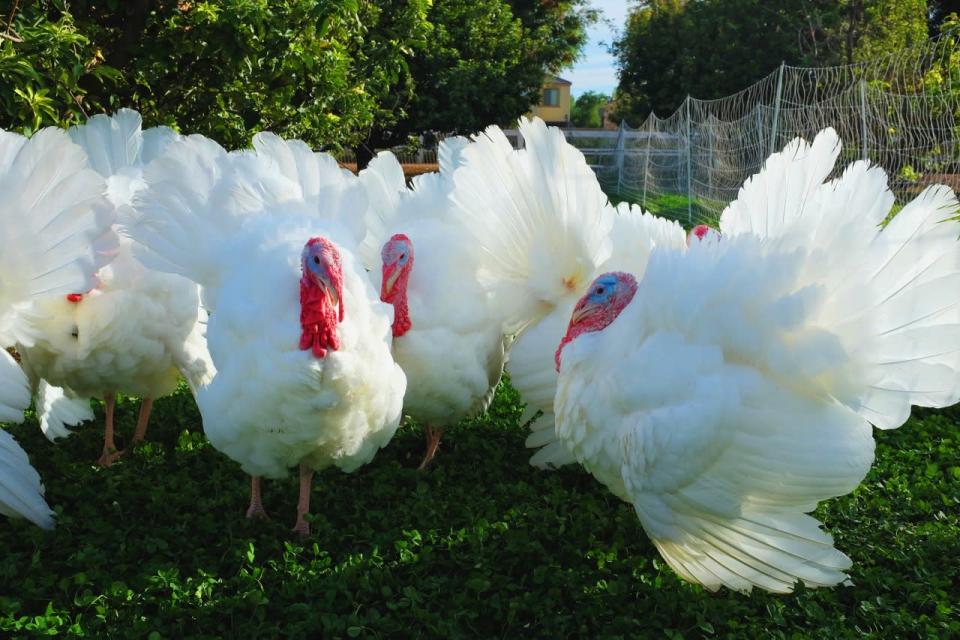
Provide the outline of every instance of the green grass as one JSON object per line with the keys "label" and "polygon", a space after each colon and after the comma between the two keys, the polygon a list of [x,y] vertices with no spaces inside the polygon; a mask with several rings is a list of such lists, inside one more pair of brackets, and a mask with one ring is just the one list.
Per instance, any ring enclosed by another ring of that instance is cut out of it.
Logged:
{"label": "green grass", "polygon": [[[296,497],[295,479],[265,483],[265,505],[273,520],[254,523],[243,518],[249,483],[238,467],[205,443],[197,410],[186,392],[157,402],[149,443],[108,470],[92,465],[100,450],[102,417],[57,446],[45,442],[33,420],[12,429],[45,479],[49,501],[59,514],[59,529],[49,534],[21,522],[0,522],[0,636],[15,637],[46,635],[131,638],[410,637],[489,638],[658,638],[735,637],[741,638],[960,637],[960,439],[954,413],[925,411],[896,432],[878,432],[878,462],[864,484],[851,496],[829,502],[817,512],[854,560],[853,587],[814,591],[801,588],[793,595],[712,593],[680,581],[659,558],[631,511],[578,468],[547,474],[527,466],[517,398],[509,388],[502,389],[488,417],[450,430],[430,473],[415,471],[423,445],[419,430],[405,427],[374,462],[351,476],[328,470],[314,480],[312,536],[303,543],[290,537]],[[128,400],[118,408],[122,434],[132,434],[136,405]]]}
{"label": "green grass", "polygon": [[[684,194],[668,193],[647,196],[645,203],[641,203],[641,198],[623,196],[609,191],[607,195],[613,205],[623,202],[628,202],[642,206],[644,210],[652,214],[680,222],[686,229],[697,224],[707,224],[716,228],[719,223],[719,213],[725,208],[725,203],[701,198],[691,198]],[[692,215],[692,225],[690,221]]]}

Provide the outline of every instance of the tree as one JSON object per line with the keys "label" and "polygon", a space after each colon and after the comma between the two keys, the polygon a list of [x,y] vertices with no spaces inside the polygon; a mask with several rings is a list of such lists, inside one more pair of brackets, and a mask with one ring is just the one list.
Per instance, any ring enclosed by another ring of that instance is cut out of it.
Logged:
{"label": "tree", "polygon": [[652,110],[665,115],[675,110],[687,95],[710,99],[732,94],[767,75],[782,62],[795,65],[827,66],[871,59],[922,41],[926,36],[926,3],[922,0],[706,0],[649,0],[631,11],[622,36],[612,46],[619,65],[618,115],[637,125]]}
{"label": "tree", "polygon": [[575,127],[580,127],[599,128],[603,125],[600,109],[610,102],[611,98],[608,95],[591,91],[587,91],[579,96],[574,103],[571,113],[571,119]]}
{"label": "tree", "polygon": [[927,4],[928,24],[928,31],[931,36],[937,35],[941,31],[941,27],[950,14],[960,14],[960,0],[928,0]]}
{"label": "tree", "polygon": [[[430,27],[425,18],[430,0],[410,0],[388,4],[371,0],[212,0],[192,2],[188,0],[80,1],[69,4],[52,0],[13,7],[10,27],[21,42],[4,39],[0,56],[0,94],[19,96],[1,103],[0,126],[19,128],[71,123],[88,112],[125,107],[138,108],[147,124],[168,124],[212,137],[230,148],[245,146],[256,131],[271,130],[288,137],[298,137],[315,146],[355,144],[376,121],[389,123],[396,112],[393,102],[404,77],[412,48],[423,44]],[[46,91],[40,108],[25,109],[21,93]],[[51,39],[57,45],[51,58]]]}
{"label": "tree", "polygon": [[427,45],[415,51],[410,61],[410,88],[401,92],[410,99],[398,105],[399,116],[394,123],[377,122],[357,150],[358,167],[366,166],[375,149],[405,142],[409,135],[430,131],[449,133],[471,133],[491,124],[508,124],[530,109],[537,100],[544,75],[561,69],[574,61],[586,39],[586,28],[596,17],[596,11],[585,8],[586,0],[434,0],[427,17],[433,28]]}
{"label": "tree", "polygon": [[24,3],[14,0],[0,12],[0,127],[28,130],[51,124],[70,125],[93,113],[127,106],[140,110],[146,125],[166,124],[208,136],[231,148],[246,146],[257,131],[270,130],[287,137],[299,137],[314,146],[356,147],[362,167],[375,149],[405,141],[410,134],[425,131],[472,132],[490,124],[511,122],[535,103],[544,74],[557,71],[575,60],[596,12],[585,7],[587,0],[156,0],[40,0]]}
{"label": "tree", "polygon": [[77,25],[68,11],[54,11],[48,2],[12,3],[0,14],[0,77],[0,127],[30,132],[46,125],[68,126],[85,119],[87,113],[103,110],[102,95],[116,86],[119,75],[115,69],[104,63],[103,55],[91,40]]}

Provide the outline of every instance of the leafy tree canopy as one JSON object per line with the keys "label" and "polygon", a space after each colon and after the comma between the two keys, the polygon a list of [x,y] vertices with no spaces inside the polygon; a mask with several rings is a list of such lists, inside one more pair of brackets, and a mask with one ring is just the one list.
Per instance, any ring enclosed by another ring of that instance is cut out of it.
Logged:
{"label": "leafy tree canopy", "polygon": [[636,124],[652,110],[665,115],[676,109],[687,95],[707,99],[730,95],[768,74],[782,62],[797,65],[829,66],[871,59],[919,42],[927,38],[927,5],[925,0],[699,0],[648,0],[630,11],[623,33],[613,46],[619,65],[618,114]]}
{"label": "leafy tree canopy", "polygon": [[148,125],[167,124],[209,136],[231,148],[246,145],[254,133],[265,129],[319,145],[378,147],[424,130],[466,132],[517,118],[535,102],[544,73],[554,72],[575,60],[595,13],[585,7],[586,0],[187,0],[37,0],[32,2],[0,1],[0,127],[27,131],[53,124],[65,126],[82,120],[89,114],[125,107],[138,108]]}
{"label": "leafy tree canopy", "polygon": [[411,60],[410,70],[414,91],[403,108],[403,114],[395,122],[377,121],[356,152],[361,167],[372,155],[373,149],[404,142],[410,134],[431,130],[449,133],[470,133],[491,124],[508,124],[524,113],[538,100],[544,74],[558,71],[575,61],[586,38],[586,27],[596,19],[596,12],[586,7],[586,0],[434,0],[427,17],[433,28],[428,45]]}
{"label": "leafy tree canopy", "polygon": [[572,107],[571,114],[571,120],[575,127],[583,127],[598,128],[602,126],[602,120],[600,109],[612,100],[609,95],[591,91],[588,91],[577,97]]}

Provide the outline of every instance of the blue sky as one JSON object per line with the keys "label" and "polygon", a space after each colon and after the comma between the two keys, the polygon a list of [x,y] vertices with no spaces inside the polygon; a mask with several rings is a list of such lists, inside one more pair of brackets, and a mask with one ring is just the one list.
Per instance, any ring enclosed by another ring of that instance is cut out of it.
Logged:
{"label": "blue sky", "polygon": [[559,75],[572,82],[572,95],[577,96],[589,90],[612,94],[617,84],[615,59],[606,51],[608,46],[625,23],[627,11],[627,0],[591,0],[590,5],[603,11],[603,17],[613,22],[612,26],[604,22],[600,22],[590,29],[588,42],[583,51],[582,58],[570,69],[565,70]]}

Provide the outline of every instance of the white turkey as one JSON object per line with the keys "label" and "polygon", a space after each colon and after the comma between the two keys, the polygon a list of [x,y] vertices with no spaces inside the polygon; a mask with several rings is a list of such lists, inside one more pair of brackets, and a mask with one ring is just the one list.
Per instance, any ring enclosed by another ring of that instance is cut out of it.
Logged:
{"label": "white turkey", "polygon": [[532,422],[527,447],[538,448],[530,463],[540,467],[557,467],[574,461],[570,453],[555,440],[553,408],[557,377],[553,362],[554,352],[574,305],[594,277],[607,270],[618,269],[642,273],[651,250],[659,246],[681,248],[686,244],[685,234],[679,224],[640,212],[639,207],[622,204],[613,208],[580,151],[566,142],[562,130],[546,126],[541,119],[521,119],[519,129],[524,141],[523,148],[515,151],[501,129],[492,126],[461,151],[451,196],[481,256],[479,275],[484,286],[493,292],[494,307],[506,323],[505,331],[519,334],[511,348],[507,368],[512,383],[526,403],[525,419],[543,413]]}
{"label": "white turkey", "polygon": [[[51,128],[40,131],[29,139],[0,129],[0,236],[4,239],[0,251],[0,422],[20,422],[30,402],[30,387],[27,377],[5,347],[30,344],[39,337],[37,325],[47,320],[32,307],[32,301],[45,296],[65,294],[89,286],[94,272],[104,261],[104,256],[96,254],[95,245],[100,246],[112,220],[112,210],[105,197],[106,186],[103,179],[88,166],[86,155],[63,131]],[[26,454],[6,430],[0,429],[0,513],[12,517],[21,517],[47,529],[54,527],[53,514],[43,498],[43,487]]]}
{"label": "white turkey", "polygon": [[[51,295],[36,300],[35,307],[45,318],[37,324],[40,332],[31,345],[18,345],[25,367],[38,390],[37,401],[43,432],[51,439],[70,434],[66,427],[93,418],[89,398],[102,398],[106,404],[104,446],[98,462],[107,467],[121,455],[114,440],[114,407],[117,392],[144,398],[131,443],[135,445],[144,439],[154,399],[174,392],[182,371],[194,387],[211,372],[203,334],[205,315],[200,306],[197,285],[182,277],[146,269],[133,255],[131,240],[121,236],[114,260],[97,272],[94,287],[64,295]],[[92,167],[106,179],[109,199],[118,210],[120,223],[130,215],[129,205],[135,193],[144,187],[141,169],[178,136],[168,128],[141,129],[141,117],[136,111],[122,110],[113,116],[99,115],[69,131],[70,137],[86,151]]]}
{"label": "white turkey", "polygon": [[384,151],[358,177],[367,191],[372,209],[365,243],[377,251],[366,258],[382,300],[393,305],[393,356],[407,375],[407,389],[403,412],[425,426],[426,450],[419,468],[423,471],[435,456],[444,428],[487,409],[503,371],[507,343],[502,327],[504,321],[477,276],[484,256],[470,237],[458,209],[449,197],[452,175],[466,141],[460,137],[444,141],[439,149],[440,172],[416,177],[408,190],[401,167],[392,154]]}
{"label": "white turkey", "polygon": [[720,240],[693,242],[689,251],[655,250],[642,277],[617,271],[599,276],[576,306],[556,354],[560,377],[555,407],[557,437],[600,482],[633,506],[644,529],[678,575],[711,589],[791,591],[798,580],[814,588],[846,581],[851,562],[810,514],[819,501],[849,493],[864,479],[875,454],[870,424],[882,429],[899,428],[909,417],[911,404],[943,408],[960,400],[960,254],[957,198],[947,186],[929,187],[882,227],[894,201],[882,170],[863,161],[852,164],[836,179],[827,181],[841,148],[835,131],[825,129],[810,145],[799,139],[768,159],[762,171],[747,182],[721,217]]}
{"label": "white turkey", "polygon": [[175,143],[145,171],[149,188],[138,198],[138,220],[129,230],[153,254],[155,264],[198,282],[211,315],[206,335],[217,374],[196,393],[208,440],[252,476],[248,517],[264,517],[259,477],[285,478],[291,466],[300,466],[300,490],[295,531],[306,535],[312,472],[332,465],[349,473],[370,461],[393,437],[400,419],[405,377],[390,355],[392,308],[381,302],[355,252],[364,234],[365,194],[355,180],[347,181],[331,157],[313,153],[303,142],[287,142],[267,133],[254,138],[255,151],[229,154],[213,142],[196,136]]}

